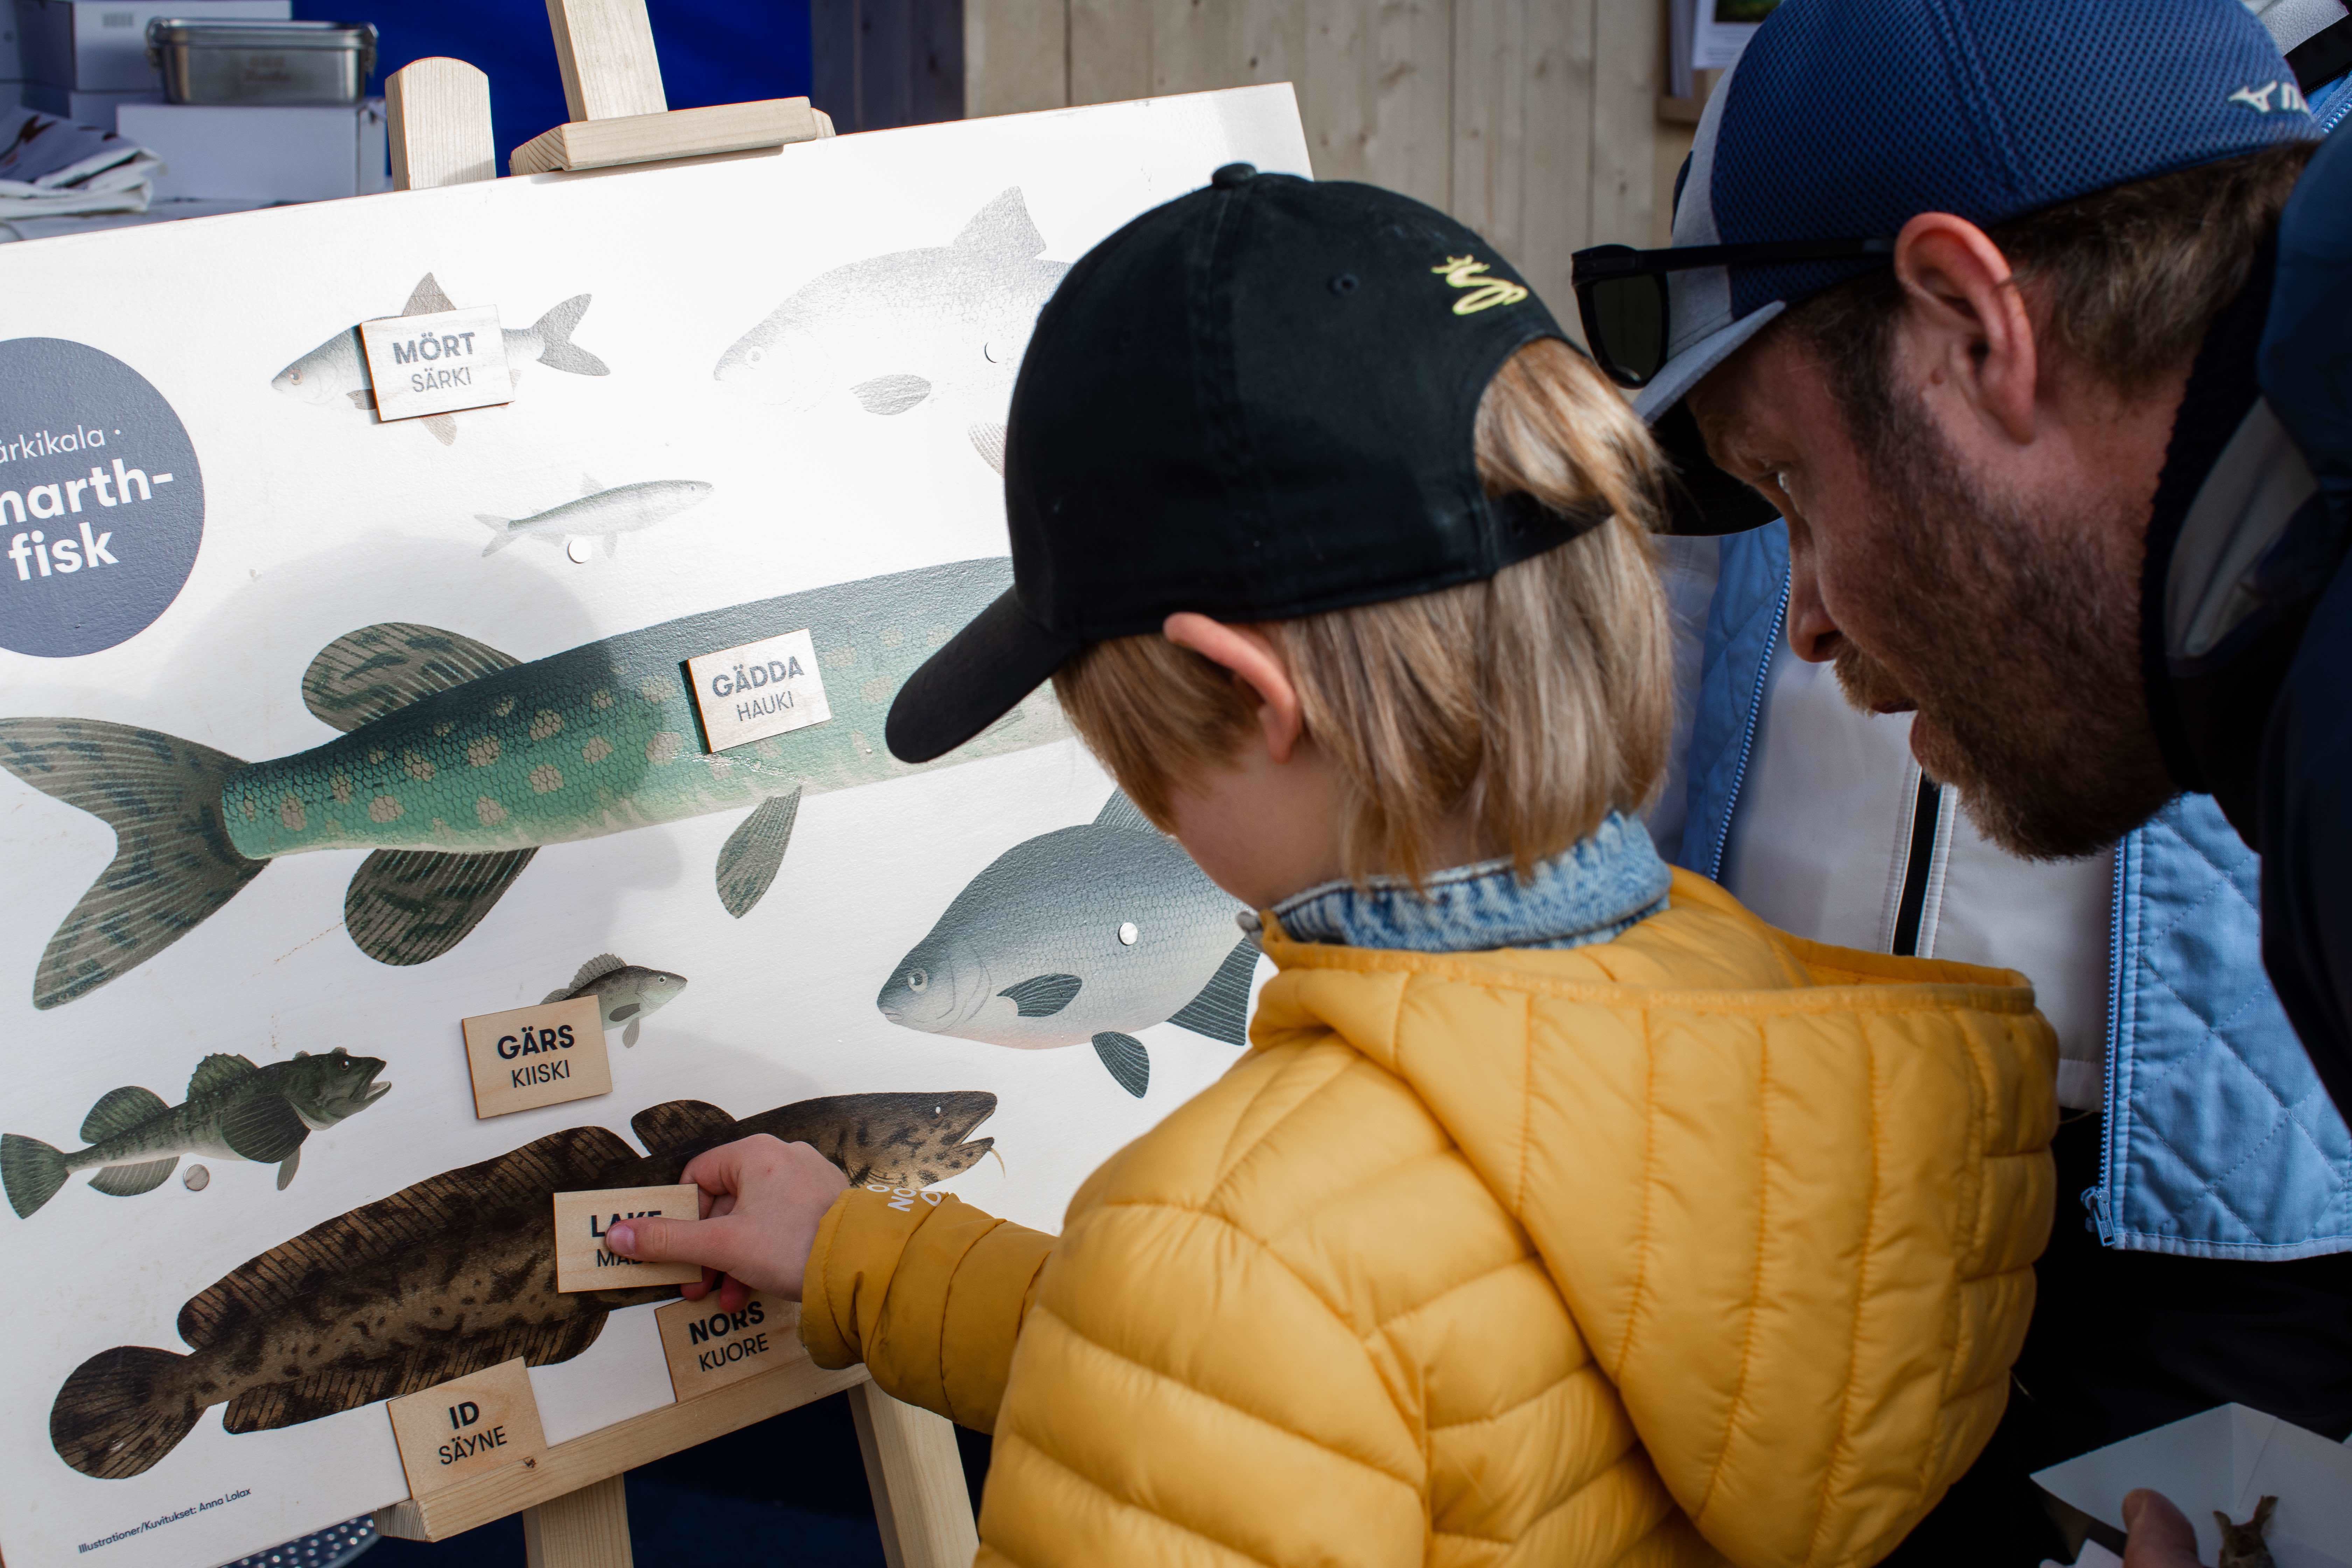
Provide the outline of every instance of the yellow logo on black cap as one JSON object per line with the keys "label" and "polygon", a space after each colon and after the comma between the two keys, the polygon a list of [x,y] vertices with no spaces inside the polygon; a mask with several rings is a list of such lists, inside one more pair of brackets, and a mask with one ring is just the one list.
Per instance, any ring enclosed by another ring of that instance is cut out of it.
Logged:
{"label": "yellow logo on black cap", "polygon": [[1448,258],[1444,263],[1431,269],[1433,273],[1444,276],[1451,288],[1470,290],[1454,303],[1453,313],[1465,316],[1495,306],[1518,303],[1528,297],[1528,289],[1507,279],[1480,276],[1490,271],[1490,265],[1465,255]]}

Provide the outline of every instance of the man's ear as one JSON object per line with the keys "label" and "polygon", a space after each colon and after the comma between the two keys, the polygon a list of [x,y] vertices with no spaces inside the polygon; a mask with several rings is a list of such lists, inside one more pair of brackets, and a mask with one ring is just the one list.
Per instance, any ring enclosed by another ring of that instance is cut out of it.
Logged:
{"label": "man's ear", "polygon": [[1930,375],[1940,368],[1962,394],[2014,442],[2025,445],[2034,437],[2038,369],[2034,327],[2011,268],[1994,242],[1976,226],[1951,214],[1927,213],[1912,216],[1896,237],[1893,264],[1911,320],[1906,326]]}
{"label": "man's ear", "polygon": [[1232,677],[1254,692],[1258,701],[1258,720],[1268,755],[1276,763],[1288,763],[1305,731],[1300,701],[1285,663],[1269,637],[1252,627],[1230,626],[1196,613],[1181,612],[1170,616],[1162,626],[1167,640],[1225,668]]}

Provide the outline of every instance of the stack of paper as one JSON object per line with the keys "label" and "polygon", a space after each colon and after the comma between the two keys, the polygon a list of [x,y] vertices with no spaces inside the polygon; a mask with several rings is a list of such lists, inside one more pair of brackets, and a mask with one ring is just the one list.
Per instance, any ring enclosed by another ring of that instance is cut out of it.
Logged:
{"label": "stack of paper", "polygon": [[0,220],[146,211],[161,163],[153,154],[110,132],[81,126],[28,108],[0,112]]}

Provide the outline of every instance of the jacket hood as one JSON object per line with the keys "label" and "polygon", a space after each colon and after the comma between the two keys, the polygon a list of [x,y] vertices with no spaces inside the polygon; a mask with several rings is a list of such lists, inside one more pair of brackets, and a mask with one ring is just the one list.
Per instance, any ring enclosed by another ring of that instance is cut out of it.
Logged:
{"label": "jacket hood", "polygon": [[1619,1393],[1659,1476],[1708,1542],[1745,1568],[1876,1562],[1924,1515],[1990,1437],[2025,1330],[2053,1207],[2054,1037],[2016,973],[1817,946],[1768,928],[1712,883],[1676,870],[1669,909],[1608,943],[1563,951],[1423,954],[1293,943],[1269,924],[1265,949],[1283,971],[1263,991],[1254,1035],[1261,1045],[1329,1029],[1410,1085],[1528,1237]]}

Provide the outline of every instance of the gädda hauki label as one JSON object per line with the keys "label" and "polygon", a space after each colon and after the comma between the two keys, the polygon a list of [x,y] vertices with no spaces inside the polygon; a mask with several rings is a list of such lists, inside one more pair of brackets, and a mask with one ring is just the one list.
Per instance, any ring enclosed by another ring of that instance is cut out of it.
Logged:
{"label": "g\u00e4dda hauki label", "polygon": [[809,630],[803,629],[688,660],[689,681],[703,724],[709,749],[713,752],[828,721],[831,717]]}

